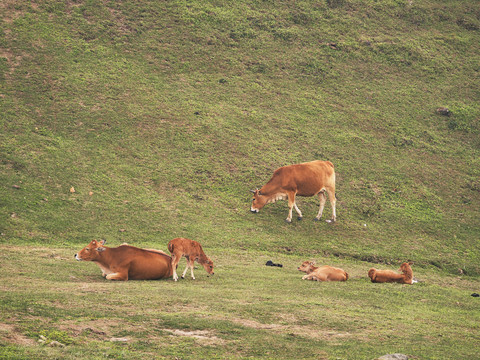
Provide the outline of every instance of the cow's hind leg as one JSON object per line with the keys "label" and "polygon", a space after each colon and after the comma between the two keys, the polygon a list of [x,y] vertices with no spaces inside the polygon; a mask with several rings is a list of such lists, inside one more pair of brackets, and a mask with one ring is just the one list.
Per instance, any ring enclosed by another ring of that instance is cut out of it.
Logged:
{"label": "cow's hind leg", "polygon": [[186,256],[186,263],[187,261],[186,267],[183,273],[182,272],[182,276],[181,276],[183,280],[185,277],[185,275],[189,267],[189,258],[190,257]]}
{"label": "cow's hind leg", "polygon": [[176,270],[179,262],[181,258],[181,256],[179,256],[174,253],[173,253],[171,257],[173,259],[171,260],[173,272],[173,277],[174,281],[176,281],[178,280],[178,276]]}
{"label": "cow's hind leg", "polygon": [[327,188],[328,195],[332,208],[332,217],[330,221],[327,220],[327,222],[335,222],[336,220],[336,201],[335,190],[334,188],[332,189]]}
{"label": "cow's hind leg", "polygon": [[326,195],[324,190],[322,190],[322,191],[318,193],[318,195],[320,203],[319,211],[317,215],[314,220],[317,221],[319,221],[323,213],[324,208],[326,201]]}

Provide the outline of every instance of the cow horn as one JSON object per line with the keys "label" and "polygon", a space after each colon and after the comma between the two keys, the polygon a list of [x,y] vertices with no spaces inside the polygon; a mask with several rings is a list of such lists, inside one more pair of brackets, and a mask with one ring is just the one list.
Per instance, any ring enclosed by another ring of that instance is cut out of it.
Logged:
{"label": "cow horn", "polygon": [[250,192],[255,193],[257,191],[255,190],[250,190]]}

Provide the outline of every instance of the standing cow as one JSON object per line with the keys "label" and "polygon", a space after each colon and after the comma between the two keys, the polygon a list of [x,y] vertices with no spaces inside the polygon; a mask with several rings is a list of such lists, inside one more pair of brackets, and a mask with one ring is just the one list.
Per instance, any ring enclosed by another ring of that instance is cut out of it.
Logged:
{"label": "standing cow", "polygon": [[277,200],[288,200],[289,212],[286,221],[290,223],[292,219],[292,209],[294,207],[298,215],[298,220],[302,220],[302,214],[295,202],[295,196],[301,196],[308,197],[318,195],[320,202],[320,207],[317,215],[314,220],[318,221],[321,218],[326,200],[326,196],[325,192],[327,192],[332,208],[332,218],[326,222],[334,222],[336,219],[336,212],[335,207],[336,203],[335,192],[335,176],[334,165],[328,161],[320,161],[315,161],[292,165],[281,167],[275,171],[272,177],[261,189],[257,189],[253,191],[254,195],[251,207],[251,212],[258,213],[263,208],[265,204],[277,202]]}
{"label": "standing cow", "polygon": [[183,255],[187,261],[187,266],[182,275],[183,280],[188,269],[190,267],[192,280],[196,280],[193,273],[194,267],[194,262],[196,261],[204,267],[208,274],[214,275],[214,266],[213,261],[206,256],[200,244],[196,241],[184,238],[175,238],[168,243],[168,249],[171,253],[171,264],[173,271],[173,278],[176,282],[178,278],[176,271],[179,262]]}

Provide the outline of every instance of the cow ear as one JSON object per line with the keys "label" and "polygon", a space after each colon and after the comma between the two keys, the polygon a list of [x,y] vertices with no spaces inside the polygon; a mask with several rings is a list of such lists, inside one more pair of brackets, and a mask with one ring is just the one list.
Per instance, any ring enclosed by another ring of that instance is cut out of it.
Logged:
{"label": "cow ear", "polygon": [[311,261],[310,264],[312,265],[316,265],[316,262],[315,261]]}
{"label": "cow ear", "polygon": [[96,249],[98,252],[102,252],[105,251],[106,248],[104,247],[99,247]]}

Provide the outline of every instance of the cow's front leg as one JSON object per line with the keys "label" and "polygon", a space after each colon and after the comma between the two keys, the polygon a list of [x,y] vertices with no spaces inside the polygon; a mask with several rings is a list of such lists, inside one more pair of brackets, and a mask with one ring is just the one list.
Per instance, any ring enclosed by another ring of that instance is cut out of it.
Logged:
{"label": "cow's front leg", "polygon": [[106,278],[108,280],[112,280],[127,281],[128,279],[128,272],[117,272],[107,275]]}
{"label": "cow's front leg", "polygon": [[173,271],[173,272],[172,276],[174,281],[176,281],[178,280],[178,276],[176,270],[178,266],[178,264],[181,258],[181,256],[178,256],[174,253],[172,253],[171,260],[171,264]]}
{"label": "cow's front leg", "polygon": [[287,217],[285,221],[288,223],[291,223],[293,206],[294,205],[290,206],[289,204],[289,212]]}
{"label": "cow's front leg", "polygon": [[185,276],[187,272],[187,271],[190,267],[191,272],[191,276],[194,281],[195,279],[193,271],[193,266],[194,268],[193,261],[191,264],[188,260],[187,265],[182,275],[182,279],[186,277]]}
{"label": "cow's front leg", "polygon": [[287,223],[291,223],[292,219],[293,206],[296,210],[299,215],[299,220],[301,220],[302,216],[301,212],[300,211],[296,205],[295,200],[295,193],[291,193],[287,194],[288,199],[289,213],[287,219],[285,220]]}
{"label": "cow's front leg", "polygon": [[294,207],[298,215],[298,219],[297,217],[298,220],[302,220],[303,217],[301,212],[299,208],[297,207],[296,203],[294,203]]}
{"label": "cow's front leg", "polygon": [[193,270],[194,268],[194,266],[193,261],[191,265],[190,264],[191,273],[191,277],[194,281],[195,279]]}

